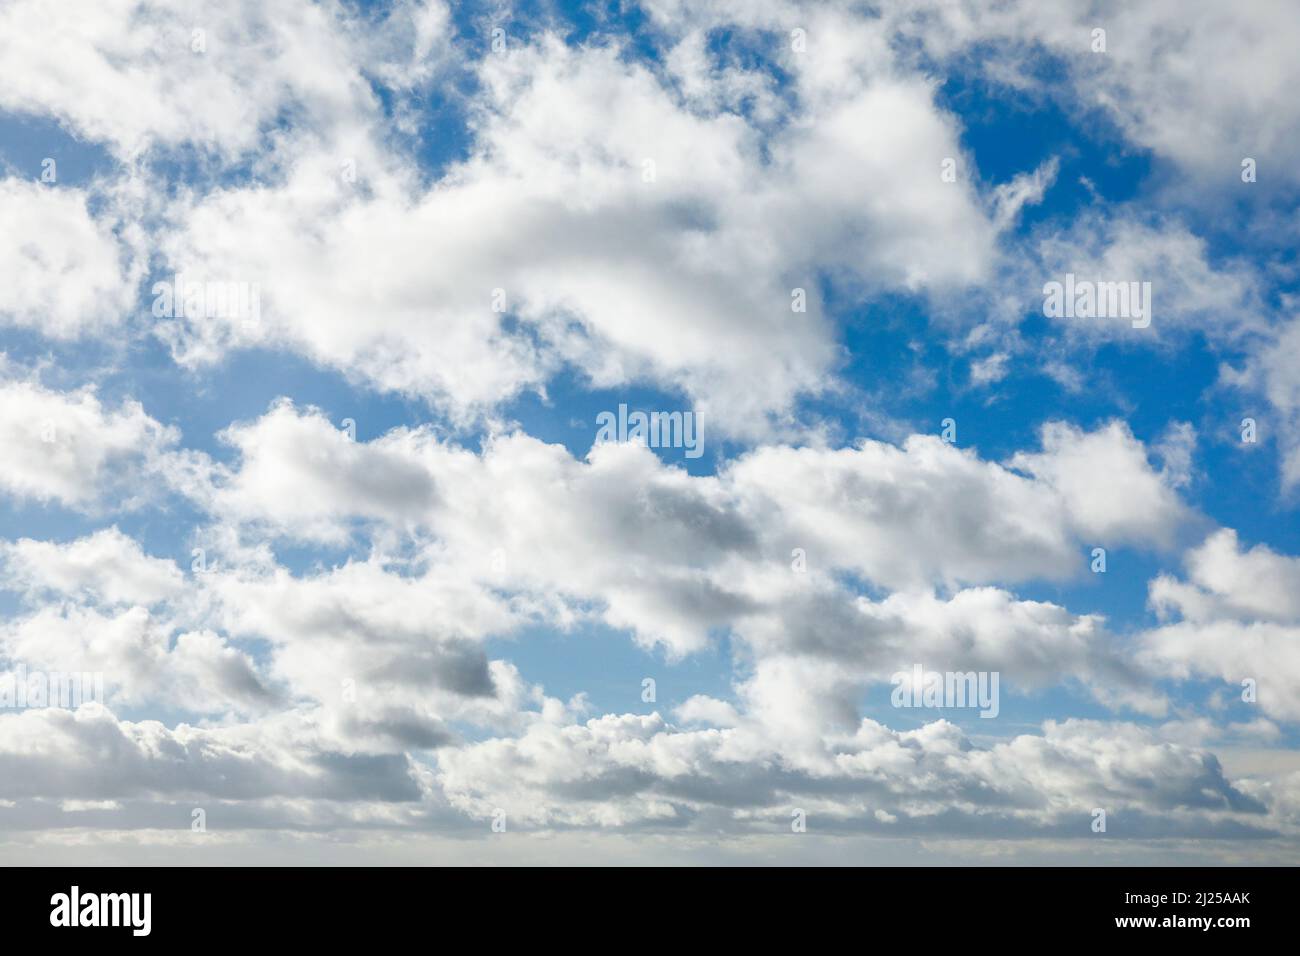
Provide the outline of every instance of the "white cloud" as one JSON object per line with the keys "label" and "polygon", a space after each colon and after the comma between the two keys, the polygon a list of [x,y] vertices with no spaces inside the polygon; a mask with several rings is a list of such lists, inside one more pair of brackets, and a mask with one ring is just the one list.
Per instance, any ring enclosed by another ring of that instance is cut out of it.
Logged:
{"label": "white cloud", "polygon": [[115,410],[105,407],[91,387],[72,392],[61,392],[45,388],[36,381],[17,379],[3,374],[9,370],[0,364],[0,445],[9,452],[0,459],[0,489],[19,499],[58,503],[79,510],[95,510],[111,502],[125,506],[144,495],[143,475],[161,466],[163,453],[179,438],[176,432],[148,416],[138,402],[125,401]]}
{"label": "white cloud", "polygon": [[33,598],[45,593],[96,600],[112,605],[152,605],[178,595],[183,585],[183,575],[173,562],[147,556],[134,539],[113,527],[65,544],[27,539],[0,543],[0,587],[20,591]]}
{"label": "white cloud", "polygon": [[453,565],[436,567],[423,574],[405,574],[372,561],[296,578],[281,569],[266,576],[231,570],[205,576],[206,596],[213,602],[210,620],[232,636],[269,641],[268,672],[301,699],[319,705],[319,721],[348,746],[383,752],[394,747],[417,750],[442,746],[458,738],[453,721],[505,728],[511,726],[519,709],[537,698],[512,665],[488,658],[481,643],[489,636],[510,634],[525,617],[487,589],[472,586]]}
{"label": "white cloud", "polygon": [[1300,558],[1279,554],[1262,544],[1243,551],[1234,530],[1222,529],[1212,534],[1199,546],[1188,553],[1186,560],[1189,581],[1185,582],[1164,574],[1152,582],[1150,591],[1151,603],[1164,616],[1176,614],[1193,621],[1227,617],[1246,621],[1259,620],[1281,623],[1300,623]]}
{"label": "white cloud", "polygon": [[[11,796],[93,800],[151,797],[203,798],[216,801],[266,799],[415,801],[423,792],[418,773],[404,755],[361,755],[337,751],[302,715],[290,714],[258,724],[203,728],[182,724],[171,730],[156,721],[124,721],[98,705],[86,705],[74,712],[50,708],[0,716],[0,774]],[[191,821],[189,807],[179,808],[173,826],[188,828]]]}
{"label": "white cloud", "polygon": [[218,436],[239,453],[238,467],[230,474],[219,472],[209,507],[229,520],[263,525],[273,530],[291,530],[296,537],[327,542],[343,540],[349,518],[384,520],[399,525],[406,521],[415,522],[431,509],[437,497],[434,476],[409,454],[400,431],[374,442],[357,442],[315,410],[300,415],[289,403],[280,402],[253,424],[234,424]]}
{"label": "white cloud", "polygon": [[994,820],[1001,831],[1020,834],[1088,832],[1092,809],[1100,804],[1115,814],[1132,813],[1131,834],[1161,829],[1160,816],[1179,818],[1184,826],[1212,829],[1216,815],[1260,816],[1265,808],[1227,782],[1212,755],[1162,741],[1137,726],[1086,721],[1046,722],[1041,735],[1024,734],[988,747],[976,746],[953,725],[940,720],[913,731],[894,731],[868,720],[827,746],[823,761],[814,768],[795,761],[751,727],[681,731],[657,715],[609,715],[580,724],[538,720],[519,738],[492,740],[440,754],[438,778],[453,805],[484,818],[500,807],[509,818],[535,826],[679,826],[698,821],[706,826],[766,830],[788,827],[792,806],[806,809],[810,830],[869,830],[893,825],[910,834],[968,834],[987,831]]}
{"label": "white cloud", "polygon": [[[917,662],[944,669],[1004,671],[1010,687],[1035,688],[1075,679],[1108,704],[1158,714],[1165,701],[1128,662],[1101,619],[1047,603],[1023,602],[1001,588],[971,588],[940,599],[932,588],[1081,574],[1091,542],[1143,545],[1169,539],[1185,516],[1183,507],[1127,430],[1114,424],[1091,434],[1060,427],[1045,431],[1045,451],[1012,459],[1030,478],[929,437],[916,436],[900,447],[874,441],[841,450],[761,448],[742,456],[715,477],[692,477],[635,445],[597,444],[586,462],[522,434],[498,435],[478,454],[437,441],[428,430],[401,430],[353,444],[318,413],[280,403],[261,419],[240,427],[240,445],[262,457],[230,472],[220,492],[206,497],[222,519],[276,516],[276,533],[313,540],[326,528],[343,535],[353,514],[378,522],[372,541],[386,541],[385,522],[420,544],[415,564],[403,551],[300,580],[278,572],[210,576],[208,589],[222,599],[225,629],[275,640],[277,673],[321,702],[337,701],[341,679],[370,676],[379,661],[403,661],[385,674],[425,675],[462,695],[494,700],[489,663],[472,642],[538,620],[562,627],[591,616],[679,656],[703,648],[713,629],[728,628],[763,660],[791,655],[830,663],[831,683],[792,688],[801,701],[814,695],[855,719],[854,694]],[[429,711],[389,686],[384,700],[423,713],[434,741],[437,712],[467,706],[449,697]],[[870,602],[833,577],[844,570],[901,593]],[[393,491],[357,496],[352,469],[366,473],[368,487]],[[807,571],[792,568],[795,548],[803,550]],[[1094,489],[1098,474],[1112,484]]]}
{"label": "white cloud", "polygon": [[446,26],[443,5],[400,2],[389,19],[369,22],[367,43],[352,37],[343,5],[286,0],[229,3],[201,0],[174,2],[119,0],[54,9],[27,0],[6,4],[0,15],[0,56],[8,81],[0,92],[0,109],[55,117],[88,139],[106,143],[123,160],[137,159],[152,148],[193,145],[229,161],[262,146],[282,111],[294,110],[318,126],[347,122],[377,105],[360,71],[364,55],[395,83],[409,84],[421,78]]}
{"label": "white cloud", "polygon": [[[797,395],[820,391],[837,363],[832,331],[818,301],[818,271],[834,270],[862,289],[950,287],[979,280],[991,263],[998,228],[968,180],[940,182],[940,159],[960,155],[956,122],[935,108],[931,84],[880,68],[846,47],[864,72],[842,89],[817,76],[800,77],[800,102],[771,134],[716,103],[682,98],[648,69],[625,61],[615,48],[568,48],[550,35],[479,65],[484,92],[473,105],[473,151],[430,188],[421,191],[401,163],[377,163],[360,191],[330,177],[336,160],[309,139],[281,179],[184,199],[167,216],[184,227],[163,240],[169,266],[196,280],[257,282],[263,298],[261,327],[215,321],[166,323],[162,331],[183,363],[209,362],[236,346],[285,345],[382,389],[420,396],[459,416],[474,415],[526,389],[539,389],[566,363],[602,387],[641,380],[684,392],[719,433],[761,434],[788,412]],[[806,290],[807,313],[790,309],[795,288]],[[502,323],[506,313],[522,321],[522,328]],[[846,190],[863,198],[846,204]]]}
{"label": "white cloud", "polygon": [[1162,474],[1152,469],[1143,446],[1122,422],[1114,422],[1089,434],[1067,423],[1051,423],[1042,429],[1043,453],[1018,453],[1011,460],[1012,467],[1026,471],[1055,490],[1067,508],[1071,525],[1101,547],[1121,542],[1168,546],[1177,527],[1190,516],[1172,486],[1177,474]]}
{"label": "white cloud", "polygon": [[1288,313],[1287,318],[1272,330],[1267,338],[1250,356],[1241,369],[1225,368],[1225,384],[1243,388],[1248,395],[1259,396],[1273,406],[1271,410],[1261,404],[1258,412],[1248,404],[1246,414],[1256,421],[1256,442],[1276,441],[1281,454],[1280,475],[1283,490],[1293,495],[1300,482],[1300,439],[1295,438],[1300,421],[1300,377],[1295,370],[1300,367],[1300,319],[1295,318],[1293,299],[1284,295],[1283,301]]}
{"label": "white cloud", "polygon": [[1151,283],[1150,328],[1137,328],[1122,318],[1058,318],[1054,320],[1068,335],[1087,341],[1120,339],[1135,344],[1166,337],[1178,331],[1201,331],[1213,342],[1239,343],[1248,334],[1267,330],[1266,310],[1260,301],[1259,278],[1252,263],[1239,261],[1213,261],[1205,240],[1177,220],[1142,221],[1129,212],[1106,216],[1086,213],[1066,233],[1053,228],[1039,228],[1031,242],[1028,260],[1019,266],[1025,286],[1021,309],[1043,313],[1043,286],[1050,281],[1063,282],[1067,273],[1089,282]]}
{"label": "white cloud", "polygon": [[211,632],[188,632],[175,635],[171,624],[139,606],[108,614],[90,608],[46,606],[27,616],[15,618],[0,627],[0,652],[12,665],[7,669],[15,674],[20,663],[28,673],[102,674],[105,703],[115,706],[161,705],[178,712],[202,714],[261,711],[274,702],[274,693],[260,677],[252,659]]}
{"label": "white cloud", "polygon": [[87,206],[88,194],[79,189],[0,178],[0,322],[31,328],[53,339],[68,339],[89,334],[102,334],[119,325],[132,309],[140,270],[126,247],[115,236],[112,222],[92,215]]}
{"label": "white cloud", "polygon": [[[1019,0],[1000,4],[963,5],[924,0],[898,0],[881,5],[895,28],[950,64],[978,45],[983,70],[1023,96],[1043,88],[1041,75],[1033,73],[1034,53],[1045,49],[1058,57],[1074,106],[1105,113],[1131,141],[1177,163],[1200,186],[1240,188],[1240,161],[1253,156],[1279,176],[1293,178],[1300,152],[1300,111],[1290,92],[1299,77],[1292,50],[1300,39],[1300,29],[1286,0],[1260,0],[1247,18],[1210,0],[1163,0],[1136,5],[1112,0],[1084,6],[1064,0]],[[1093,29],[1106,29],[1106,52],[1093,52]]]}
{"label": "white cloud", "polygon": [[1152,668],[1179,679],[1197,677],[1224,680],[1233,696],[1245,700],[1244,681],[1252,681],[1259,706],[1268,716],[1293,722],[1300,717],[1300,558],[1281,555],[1262,545],[1243,551],[1233,529],[1218,530],[1186,556],[1188,581],[1162,574],[1150,583],[1150,602],[1166,623],[1142,635],[1142,654]]}
{"label": "white cloud", "polygon": [[847,569],[882,587],[910,589],[1063,577],[1082,571],[1090,547],[1168,543],[1187,515],[1176,494],[1148,462],[1143,445],[1118,423],[1088,434],[1061,424],[1044,430],[1044,451],[1014,456],[1010,463],[1029,477],[931,437],[913,436],[902,447],[871,441],[839,450],[766,446],[744,454],[714,477],[692,477],[635,445],[598,444],[585,462],[520,433],[497,436],[478,454],[438,441],[428,429],[394,431],[371,441],[352,443],[319,414],[280,403],[263,418],[228,432],[245,454],[240,464],[196,498],[223,520],[250,521],[292,538],[331,541],[345,535],[356,517],[426,540],[429,559],[458,566],[457,577],[534,595],[557,613],[599,600],[606,622],[683,653],[703,646],[709,630],[761,612],[773,587],[784,593],[800,578],[791,568],[793,550],[801,549],[814,574]]}

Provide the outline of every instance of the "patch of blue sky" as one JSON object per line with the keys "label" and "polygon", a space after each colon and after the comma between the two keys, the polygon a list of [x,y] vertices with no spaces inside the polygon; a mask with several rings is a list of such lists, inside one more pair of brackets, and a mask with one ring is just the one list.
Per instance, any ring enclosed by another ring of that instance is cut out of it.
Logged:
{"label": "patch of blue sky", "polygon": [[[607,412],[618,418],[620,405],[625,405],[628,413],[677,412],[696,414],[687,396],[646,384],[596,389],[579,373],[567,368],[547,383],[544,395],[531,391],[522,393],[504,407],[506,415],[532,437],[548,443],[563,445],[575,458],[585,459],[593,448],[600,428],[598,417]],[[687,447],[650,447],[666,465],[682,468],[693,476],[714,474],[729,453],[737,453],[744,446],[725,437],[711,432],[707,416],[700,414],[695,420],[699,439],[699,457],[689,457]]]}
{"label": "patch of blue sky", "polygon": [[116,160],[101,146],[81,141],[52,119],[12,113],[0,112],[0,171],[17,178],[40,182],[45,159],[55,160],[56,183],[67,186],[85,187],[101,176],[114,174],[118,167]]}
{"label": "patch of blue sky", "polygon": [[[516,665],[525,679],[543,684],[546,694],[565,701],[584,692],[594,714],[613,713],[670,714],[692,696],[701,694],[725,700],[735,700],[733,684],[746,676],[745,663],[734,658],[732,641],[725,629],[714,632],[707,647],[676,660],[669,659],[661,645],[651,649],[635,643],[630,634],[595,622],[581,622],[564,631],[546,627],[527,627],[512,636],[490,639],[485,647],[489,657],[507,659]],[[642,701],[644,679],[655,680],[655,701]]]}
{"label": "patch of blue sky", "polygon": [[[1140,195],[1152,167],[1152,155],[1129,145],[1102,113],[1090,112],[1082,116],[1058,99],[1040,93],[1034,96],[1014,95],[973,69],[948,73],[936,92],[936,104],[955,115],[960,125],[961,148],[975,157],[977,181],[987,188],[1033,170],[1054,157],[1061,163],[1055,183],[1043,204],[1023,209],[1019,226],[1022,232],[1045,220],[1067,218],[1094,204],[1126,202]],[[1044,57],[1042,72],[1048,76],[1059,73],[1060,68]]]}

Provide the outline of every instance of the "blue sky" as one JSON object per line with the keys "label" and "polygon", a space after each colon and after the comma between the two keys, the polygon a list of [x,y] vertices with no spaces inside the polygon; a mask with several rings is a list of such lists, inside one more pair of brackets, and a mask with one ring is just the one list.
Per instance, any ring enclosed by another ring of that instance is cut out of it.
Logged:
{"label": "blue sky", "polygon": [[[1092,20],[1054,6],[948,22],[940,11],[764,3],[749,11],[629,4],[284,3],[260,11],[148,4],[149,43],[95,17],[72,31],[102,89],[138,82],[107,50],[171,77],[141,86],[135,116],[94,116],[76,77],[42,82],[35,38],[0,46],[28,80],[0,104],[0,167],[12,216],[10,287],[70,246],[41,205],[63,196],[85,247],[32,285],[99,284],[91,307],[40,293],[0,295],[0,384],[50,409],[92,393],[98,411],[175,429],[175,437],[111,445],[94,467],[32,457],[0,480],[0,663],[49,647],[45,667],[94,659],[110,670],[109,720],[132,741],[147,720],[217,750],[230,734],[269,754],[255,783],[265,828],[292,825],[295,779],[275,762],[319,754],[400,755],[424,794],[408,825],[430,838],[506,810],[524,829],[647,830],[727,813],[737,833],[787,830],[788,806],[813,802],[830,829],[925,820],[972,780],[923,794],[846,769],[870,734],[962,735],[973,752],[1059,746],[1095,786],[1007,797],[1046,812],[1013,837],[969,814],[951,834],[1038,852],[1096,804],[1138,820],[1128,859],[1157,859],[1159,817],[1210,859],[1233,842],[1213,833],[1239,812],[1282,857],[1295,851],[1298,622],[1283,593],[1300,576],[1293,355],[1295,128],[1284,101],[1286,58],[1232,43],[1211,63],[1205,34],[1137,69],[1138,51],[1177,33],[1178,5],[1102,5]],[[244,798],[55,768],[46,788],[13,795],[12,845],[22,847],[31,803],[95,800],[118,806],[128,831],[166,831],[169,807]],[[998,720],[968,708],[898,710],[876,641],[931,669],[963,671],[989,661],[1004,675]],[[193,280],[260,282],[266,323],[248,335],[222,322],[155,322],[152,288],[181,270]],[[1151,281],[1153,329],[1045,317],[1041,285],[1070,269],[1102,281]],[[703,456],[670,446],[601,457],[596,416],[620,406],[700,415]],[[979,589],[997,589],[1008,614],[1060,613],[1040,634],[951,614]],[[351,711],[324,693],[334,652],[373,674],[378,694]],[[363,834],[374,808],[338,783],[315,822]],[[97,643],[92,628],[122,626],[134,605],[152,664]],[[1121,762],[1174,783],[1154,798],[1127,791],[1096,767]],[[775,573],[807,539],[816,604]],[[830,654],[794,636],[808,616],[846,630]],[[590,733],[553,777],[512,771]],[[203,23],[209,50],[148,57]],[[79,559],[76,544],[115,526],[114,556]],[[500,319],[464,303],[486,300],[494,282],[510,297]],[[653,737],[670,752],[641,767],[625,754]],[[211,577],[189,572],[194,546],[222,555]],[[1084,756],[1075,739],[1113,740],[1126,756]],[[182,636],[202,633],[222,649],[191,661]],[[780,315],[792,284],[808,290],[810,312]],[[329,175],[347,157],[358,159],[358,189]],[[645,150],[657,149],[658,181],[636,183]],[[1192,770],[1211,752],[1226,766],[1208,783]],[[1261,680],[1261,703],[1239,700],[1240,676]],[[757,785],[758,767],[808,779]],[[898,615],[899,636],[873,631],[875,615]],[[1091,548],[1106,547],[1107,573],[1088,573]],[[1242,181],[1239,158],[1258,158],[1258,182]],[[332,444],[345,418],[356,422],[355,443]],[[1107,24],[1109,50],[1088,49],[1096,24]],[[845,771],[840,804],[819,783]],[[1153,600],[1157,579],[1177,588],[1171,605]],[[57,183],[39,183],[43,158],[57,159]],[[1237,532],[1233,548],[1205,550],[1225,528]],[[474,563],[504,548],[507,572]],[[1258,421],[1259,442],[1241,441],[1243,418]],[[944,158],[957,159],[958,182],[940,181]],[[790,49],[791,28],[807,30],[807,51]],[[957,447],[933,442],[952,417]],[[20,538],[55,546],[39,562]],[[485,697],[465,670],[493,674]]]}

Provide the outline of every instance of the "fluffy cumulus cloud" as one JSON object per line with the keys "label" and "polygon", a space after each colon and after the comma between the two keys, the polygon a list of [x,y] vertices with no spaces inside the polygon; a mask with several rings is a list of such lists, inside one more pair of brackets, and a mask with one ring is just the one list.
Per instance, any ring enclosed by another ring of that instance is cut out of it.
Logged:
{"label": "fluffy cumulus cloud", "polygon": [[[6,659],[20,662],[27,669],[29,685],[36,669],[45,674],[94,674],[105,685],[102,694],[108,701],[124,705],[162,704],[197,714],[246,709],[269,700],[272,694],[260,682],[250,659],[210,632],[178,634],[173,643],[165,623],[155,621],[145,609],[137,607],[112,615],[85,608],[45,608],[9,623],[1,638]],[[16,682],[25,679],[15,668],[9,676]],[[83,678],[82,699],[90,697]]]}
{"label": "fluffy cumulus cloud", "polygon": [[[309,142],[272,182],[182,198],[167,216],[182,227],[162,239],[169,266],[196,281],[244,281],[261,287],[263,320],[253,330],[236,321],[170,323],[163,331],[183,362],[210,361],[231,348],[281,342],[384,389],[420,396],[461,415],[543,386],[560,368],[572,368],[598,386],[648,381],[685,392],[718,427],[749,434],[786,413],[798,395],[821,391],[838,361],[818,293],[820,276],[831,272],[862,288],[878,290],[960,286],[983,278],[1000,225],[993,207],[968,184],[944,184],[933,173],[942,158],[960,155],[957,125],[936,104],[930,82],[888,69],[884,36],[859,29],[865,49],[840,48],[834,74],[774,46],[795,82],[784,98],[756,88],[753,116],[739,111],[717,90],[724,82],[689,56],[697,47],[674,48],[669,76],[629,62],[619,42],[572,48],[549,33],[473,67],[483,92],[469,113],[474,149],[432,185],[420,184],[401,161],[381,156],[355,166],[355,182],[337,174],[339,143]],[[317,279],[323,266],[339,280],[325,288]],[[844,203],[845,190],[868,196],[865,202]]]}
{"label": "fluffy cumulus cloud", "polygon": [[[57,7],[19,0],[0,7],[0,609],[0,847],[58,843],[185,852],[194,807],[207,813],[205,852],[258,861],[277,832],[397,859],[394,838],[484,835],[504,813],[510,831],[581,832],[595,860],[617,839],[736,845],[781,860],[792,821],[839,840],[918,840],[1101,853],[1090,826],[1099,808],[1138,855],[1178,845],[1204,859],[1290,855],[1300,843],[1300,544],[1293,518],[1300,399],[1291,214],[1296,191],[1295,18],[1271,2],[1242,17],[1207,3],[834,3],[645,0],[630,19],[511,8],[485,18],[447,2],[120,0]],[[1044,285],[1065,279],[1150,283],[1149,323],[1051,313]],[[624,404],[699,416],[704,456],[588,427],[594,414]]]}
{"label": "fluffy cumulus cloud", "polygon": [[390,79],[409,85],[425,72],[410,61],[434,56],[447,12],[443,6],[403,2],[364,39],[345,29],[349,11],[337,2],[320,5],[294,0],[273,3],[151,2],[116,0],[91,7],[51,10],[36,2],[8,3],[0,21],[0,55],[11,78],[0,95],[0,105],[9,112],[54,118],[127,159],[137,159],[151,149],[192,147],[230,161],[261,149],[283,110],[302,111],[313,123],[349,124],[370,105],[372,94],[360,72],[362,62],[385,67]]}
{"label": "fluffy cumulus cloud", "polygon": [[0,363],[0,439],[7,452],[0,461],[0,487],[14,498],[43,503],[55,502],[74,509],[90,510],[137,501],[147,494],[145,478],[164,466],[167,452],[176,439],[175,431],[150,417],[137,401],[125,401],[115,408],[107,406],[90,386],[71,393],[50,389],[30,377],[9,376],[10,366]]}
{"label": "fluffy cumulus cloud", "polygon": [[58,189],[35,182],[0,178],[0,322],[36,329],[56,339],[103,332],[119,323],[132,306],[135,281],[139,279],[139,269],[128,246],[120,242],[112,221],[96,217],[88,207],[88,194],[76,189]]}
{"label": "fluffy cumulus cloud", "polygon": [[[227,433],[244,454],[195,494],[227,522],[248,523],[296,540],[337,540],[359,525],[392,526],[418,538],[429,536],[425,558],[457,569],[454,574],[548,598],[601,601],[608,624],[633,629],[646,643],[661,641],[678,653],[701,648],[711,627],[780,610],[783,601],[808,601],[831,572],[849,572],[879,587],[911,591],[1068,576],[1083,570],[1091,543],[1162,545],[1186,517],[1186,507],[1128,430],[1116,423],[1087,434],[1057,423],[1044,429],[1042,451],[1016,454],[1007,465],[987,461],[933,437],[914,436],[901,447],[875,440],[839,450],[766,446],[747,453],[712,476],[694,478],[637,444],[597,443],[585,460],[519,432],[498,435],[478,454],[421,430],[397,430],[368,442],[354,442],[317,412],[279,403],[263,417]],[[792,579],[790,565],[802,562],[811,572]],[[829,592],[847,601],[851,593],[837,586]]]}
{"label": "fluffy cumulus cloud", "polygon": [[1144,651],[1157,666],[1179,676],[1225,681],[1232,695],[1258,700],[1260,707],[1271,717],[1290,720],[1300,717],[1300,558],[1278,554],[1262,544],[1245,550],[1232,529],[1222,529],[1212,535],[1186,556],[1187,580],[1163,574],[1150,583],[1150,601],[1164,622],[1143,637]]}
{"label": "fluffy cumulus cloud", "polygon": [[[376,442],[358,443],[319,414],[299,415],[289,403],[281,403],[254,423],[232,425],[220,437],[237,451],[240,464],[235,472],[219,471],[213,475],[210,508],[229,520],[263,525],[302,539],[331,541],[343,536],[348,518],[416,522],[433,506],[437,494],[434,476],[404,448],[404,435],[389,435]],[[202,493],[210,486],[196,486]]]}
{"label": "fluffy cumulus cloud", "polygon": [[183,586],[183,576],[174,563],[146,555],[137,542],[113,526],[86,537],[64,544],[29,539],[0,543],[1,579],[7,589],[38,598],[43,594],[56,595],[62,598],[81,597],[111,605],[152,605],[178,594]]}

